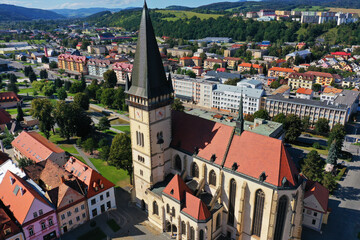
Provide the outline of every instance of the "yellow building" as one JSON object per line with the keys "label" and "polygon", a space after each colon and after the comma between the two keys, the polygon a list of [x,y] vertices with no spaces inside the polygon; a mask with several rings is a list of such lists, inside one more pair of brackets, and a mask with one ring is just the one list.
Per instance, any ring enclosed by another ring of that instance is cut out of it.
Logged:
{"label": "yellow building", "polygon": [[312,89],[313,84],[315,83],[315,76],[307,73],[291,73],[288,78],[288,85],[293,89],[303,88],[308,89]]}

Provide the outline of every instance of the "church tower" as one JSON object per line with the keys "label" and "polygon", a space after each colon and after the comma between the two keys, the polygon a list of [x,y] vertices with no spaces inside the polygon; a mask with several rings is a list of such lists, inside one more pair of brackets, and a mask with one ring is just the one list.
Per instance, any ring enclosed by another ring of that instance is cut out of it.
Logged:
{"label": "church tower", "polygon": [[127,79],[126,90],[128,96],[127,103],[129,106],[129,112],[131,132],[133,164],[134,186],[137,204],[144,208],[148,205],[147,201],[146,190],[158,182],[163,181],[170,168],[171,153],[169,148],[171,140],[171,104],[173,100],[173,91],[171,77],[167,79],[158,47],[146,2],[144,4],[141,20],[140,29],[132,74],[132,78],[130,82]]}

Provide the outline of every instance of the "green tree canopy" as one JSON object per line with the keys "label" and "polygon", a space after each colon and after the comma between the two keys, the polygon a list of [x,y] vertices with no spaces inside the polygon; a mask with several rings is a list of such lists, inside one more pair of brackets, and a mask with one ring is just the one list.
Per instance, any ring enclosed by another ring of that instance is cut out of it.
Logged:
{"label": "green tree canopy", "polygon": [[184,108],[183,104],[180,99],[175,99],[172,105],[171,104],[171,109],[174,110],[183,112],[185,108]]}
{"label": "green tree canopy", "polygon": [[281,113],[277,114],[277,115],[273,117],[273,121],[276,122],[284,124],[286,120],[286,116],[282,113]]}
{"label": "green tree canopy", "polygon": [[75,105],[78,105],[76,106],[83,108],[81,109],[87,110],[89,109],[89,105],[90,103],[88,95],[84,93],[78,92],[80,93],[76,93],[74,97],[74,101],[73,101]]}
{"label": "green tree canopy", "polygon": [[315,124],[315,130],[317,134],[325,136],[328,135],[329,131],[330,131],[329,120],[328,120],[325,118],[319,118],[317,122]]}
{"label": "green tree canopy", "polygon": [[269,120],[270,119],[269,115],[267,111],[263,109],[261,109],[257,111],[253,114],[254,118],[254,119],[259,118],[266,120]]}
{"label": "green tree canopy", "polygon": [[313,150],[308,153],[306,158],[304,159],[304,163],[302,167],[302,173],[309,179],[313,181],[321,182],[323,178],[324,166],[324,162],[321,158],[317,151]]}
{"label": "green tree canopy", "polygon": [[322,183],[324,187],[326,187],[329,191],[331,194],[335,189],[336,191],[337,185],[337,183],[334,177],[331,173],[326,173],[323,178],[323,179]]}
{"label": "green tree canopy", "polygon": [[326,160],[326,163],[331,164],[335,166],[337,163],[338,156],[338,152],[336,148],[336,140],[334,140],[331,144],[330,146],[329,153]]}
{"label": "green tree canopy", "polygon": [[293,114],[290,114],[286,116],[286,119],[284,124],[284,128],[286,131],[285,136],[285,140],[291,142],[295,142],[296,140],[301,134],[303,128],[301,120],[299,117]]}
{"label": "green tree canopy", "polygon": [[345,140],[346,133],[344,125],[338,123],[334,125],[330,132],[328,140],[328,146],[329,146],[333,143],[334,139],[336,142],[336,149],[338,153],[340,153],[343,146],[344,138]]}
{"label": "green tree canopy", "polygon": [[85,151],[90,152],[91,156],[92,155],[94,150],[96,147],[96,143],[93,138],[89,138],[83,142],[82,145],[85,150]]}
{"label": "green tree canopy", "polygon": [[23,121],[24,119],[24,114],[22,108],[20,104],[17,104],[17,113],[16,120],[19,121]]}
{"label": "green tree canopy", "polygon": [[67,93],[65,89],[63,88],[59,88],[57,91],[57,95],[60,100],[65,100],[67,97]]}
{"label": "green tree canopy", "polygon": [[111,126],[109,119],[105,116],[101,118],[100,118],[98,126],[99,130],[102,131],[108,130]]}
{"label": "green tree canopy", "polygon": [[38,118],[40,122],[40,127],[39,125],[40,131],[42,131],[45,135],[48,140],[49,139],[51,130],[54,126],[55,122],[55,120],[53,116],[53,109],[54,109],[53,105],[49,99],[34,99],[31,104],[32,108],[31,113],[33,117]]}
{"label": "green tree canopy", "polygon": [[107,88],[114,88],[116,86],[117,80],[116,74],[113,70],[109,70],[107,71],[106,71],[103,75],[105,83],[104,86]]}

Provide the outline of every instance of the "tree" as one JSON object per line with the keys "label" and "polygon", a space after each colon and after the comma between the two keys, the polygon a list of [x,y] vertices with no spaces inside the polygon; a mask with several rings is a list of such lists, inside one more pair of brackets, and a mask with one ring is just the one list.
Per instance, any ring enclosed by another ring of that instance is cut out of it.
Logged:
{"label": "tree", "polygon": [[328,189],[330,193],[337,189],[337,183],[334,177],[331,173],[326,173],[323,178],[322,182],[323,186],[327,188]]}
{"label": "tree", "polygon": [[17,113],[16,120],[19,121],[19,122],[24,120],[24,114],[22,108],[20,104],[17,104]]}
{"label": "tree", "polygon": [[88,110],[89,109],[89,105],[90,103],[88,95],[84,93],[76,93],[74,97],[74,104],[84,109],[84,110]]}
{"label": "tree", "polygon": [[270,119],[269,115],[267,111],[263,109],[261,109],[257,111],[253,114],[254,119],[259,118],[266,120],[269,120]]}
{"label": "tree", "polygon": [[54,61],[51,61],[49,65],[50,69],[53,69],[58,68],[58,64]]}
{"label": "tree", "polygon": [[247,114],[244,116],[244,120],[252,122],[254,122],[255,119],[253,114]]}
{"label": "tree", "polygon": [[[78,93],[83,91],[81,82],[73,82],[70,87],[69,90],[69,92],[73,94]],[[65,89],[66,87],[66,82],[65,84]]]}
{"label": "tree", "polygon": [[29,77],[30,73],[33,72],[33,68],[30,66],[25,66],[24,69],[24,75],[27,77]]}
{"label": "tree", "polygon": [[35,73],[34,72],[30,72],[29,75],[29,79],[31,83],[37,80],[37,77]]}
{"label": "tree", "polygon": [[309,179],[313,181],[316,181],[321,182],[323,178],[324,166],[324,162],[321,158],[317,151],[313,150],[308,153],[306,158],[304,159],[304,163],[302,167],[302,173]]}
{"label": "tree", "polygon": [[99,144],[98,144],[100,148],[102,148],[106,146],[109,146],[109,142],[108,142],[107,138],[103,137],[105,138],[100,139]]}
{"label": "tree", "polygon": [[18,165],[20,169],[24,169],[25,167],[33,165],[35,163],[31,160],[26,158],[20,158],[18,161]]}
{"label": "tree", "polygon": [[213,69],[214,70],[216,71],[219,67],[220,69],[220,65],[218,64],[214,64]]}
{"label": "tree", "polygon": [[114,102],[115,90],[112,88],[107,88],[103,90],[101,94],[101,103],[108,107],[112,106],[113,102]]}
{"label": "tree", "polygon": [[302,125],[304,130],[305,130],[309,129],[310,125],[310,117],[308,116],[304,116],[302,120]]}
{"label": "tree", "polygon": [[44,69],[40,71],[40,79],[47,79],[48,78],[48,74],[46,70]]}
{"label": "tree", "polygon": [[17,78],[15,74],[10,74],[10,75],[9,79],[10,83],[16,83],[17,82]]}
{"label": "tree", "polygon": [[104,161],[108,161],[108,160],[110,153],[110,146],[106,145],[107,146],[103,146],[100,150],[100,158],[104,160]]}
{"label": "tree", "polygon": [[313,83],[312,90],[316,92],[317,92],[321,91],[321,87],[322,88],[320,84],[315,83],[314,85]]}
{"label": "tree", "polygon": [[91,156],[93,153],[94,148],[95,150],[96,144],[93,138],[88,138],[85,142],[84,140],[83,147],[86,150],[84,151],[90,152]]}
{"label": "tree", "polygon": [[127,109],[123,109],[123,107],[125,103],[125,92],[123,87],[120,87],[115,90],[115,94],[114,101],[112,105],[113,108],[121,110],[125,110]]}
{"label": "tree", "polygon": [[317,122],[315,124],[315,130],[317,134],[325,136],[329,133],[330,129],[329,124],[329,120],[328,120],[325,118],[319,118]]}
{"label": "tree", "polygon": [[49,63],[49,58],[45,56],[44,56],[41,58],[41,62],[44,63]]}
{"label": "tree", "polygon": [[56,91],[55,85],[51,82],[49,82],[45,84],[43,88],[43,92],[45,96],[49,97],[53,95]]}
{"label": "tree", "polygon": [[56,78],[54,82],[54,84],[56,88],[57,89],[62,87],[63,86],[63,82],[60,78]]}
{"label": "tree", "polygon": [[129,176],[130,176],[130,182],[132,185],[132,175],[133,171],[132,164],[132,158],[131,141],[130,137],[126,134],[117,134],[113,139],[108,160],[109,164],[127,171]]}
{"label": "tree", "polygon": [[38,118],[40,122],[40,127],[39,125],[40,131],[42,131],[45,135],[48,140],[49,139],[51,130],[52,130],[55,124],[55,120],[52,113],[54,108],[50,100],[46,99],[34,99],[31,104],[32,108],[31,113],[33,117]]}
{"label": "tree", "polygon": [[66,91],[69,91],[71,87],[72,83],[69,81],[65,81],[64,83],[64,87]]}
{"label": "tree", "polygon": [[175,99],[171,106],[171,109],[174,110],[182,112],[184,112],[185,106],[184,108],[183,104],[180,99]]}
{"label": "tree", "polygon": [[196,75],[193,71],[189,70],[187,72],[186,70],[186,75],[187,75],[191,78],[196,78]]}
{"label": "tree", "polygon": [[342,149],[344,140],[346,135],[346,133],[344,125],[338,123],[334,125],[330,132],[328,140],[328,145],[330,146],[335,140],[336,144],[336,149],[338,153],[340,153]]}
{"label": "tree", "polygon": [[291,142],[295,142],[297,138],[301,135],[302,129],[303,128],[302,125],[301,119],[297,116],[293,114],[290,114],[286,116],[286,119],[284,124],[284,128],[286,131],[285,136],[285,140]]}
{"label": "tree", "polygon": [[10,82],[7,86],[7,90],[10,91],[17,93],[19,92],[19,89],[17,85],[15,84],[17,83],[12,83]]}
{"label": "tree", "polygon": [[237,84],[241,79],[239,78],[234,78],[232,79],[228,79],[227,82],[226,80],[224,84],[229,85],[231,85],[236,86]]}
{"label": "tree", "polygon": [[67,93],[65,89],[63,88],[59,88],[57,91],[57,93],[58,99],[63,100],[65,100],[67,97]]}
{"label": "tree", "polygon": [[103,75],[105,83],[105,85],[104,83],[105,88],[114,88],[116,86],[117,80],[116,74],[113,70],[110,70],[106,71]]}
{"label": "tree", "polygon": [[111,126],[110,122],[108,118],[104,116],[105,117],[100,118],[98,126],[99,130],[102,131],[108,130]]}
{"label": "tree", "polygon": [[338,152],[336,148],[336,140],[334,140],[330,146],[329,153],[326,160],[326,163],[331,164],[335,166],[337,163],[338,156]]}
{"label": "tree", "polygon": [[275,89],[279,88],[281,85],[279,81],[277,80],[276,80],[272,82],[271,81],[270,88]]}
{"label": "tree", "polygon": [[65,70],[64,69],[60,69],[59,68],[58,73],[62,75],[64,72],[65,74]]}
{"label": "tree", "polygon": [[281,113],[277,114],[277,115],[273,117],[273,121],[276,122],[284,124],[286,120],[286,116],[282,113]]}

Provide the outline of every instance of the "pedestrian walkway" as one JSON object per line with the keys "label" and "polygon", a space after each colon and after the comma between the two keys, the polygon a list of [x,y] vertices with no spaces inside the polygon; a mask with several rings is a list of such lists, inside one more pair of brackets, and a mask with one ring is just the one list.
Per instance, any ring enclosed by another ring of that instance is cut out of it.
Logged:
{"label": "pedestrian walkway", "polygon": [[73,145],[78,152],[80,156],[84,159],[87,165],[98,172],[99,172],[87,156],[82,150],[81,148],[77,148],[79,147],[75,144],[73,144]]}

